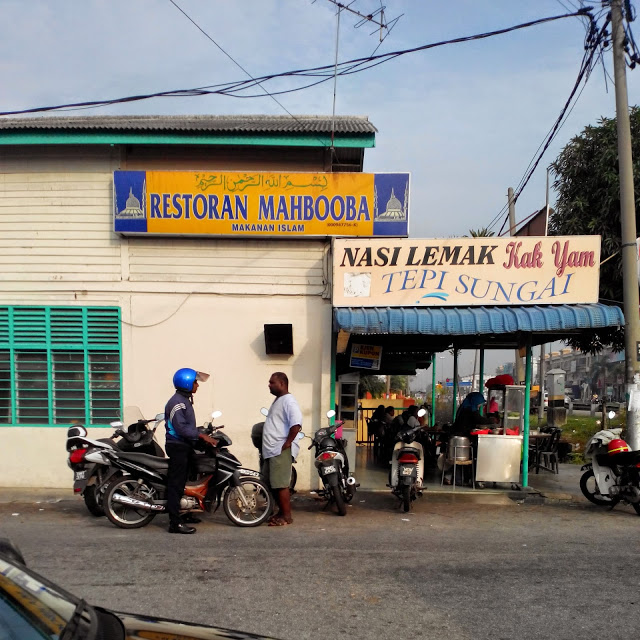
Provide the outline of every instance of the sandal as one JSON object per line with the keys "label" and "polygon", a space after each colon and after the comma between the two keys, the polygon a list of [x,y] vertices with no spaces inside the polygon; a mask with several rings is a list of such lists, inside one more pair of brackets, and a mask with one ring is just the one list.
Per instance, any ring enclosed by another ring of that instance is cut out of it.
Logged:
{"label": "sandal", "polygon": [[285,520],[285,519],[281,517],[276,517],[278,518],[273,518],[268,522],[268,526],[283,526],[292,524],[293,520]]}

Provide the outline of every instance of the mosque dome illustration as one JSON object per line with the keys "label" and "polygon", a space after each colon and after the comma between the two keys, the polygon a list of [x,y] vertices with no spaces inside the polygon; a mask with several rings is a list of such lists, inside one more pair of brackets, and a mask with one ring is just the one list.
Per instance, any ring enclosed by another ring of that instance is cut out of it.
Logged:
{"label": "mosque dome illustration", "polygon": [[119,213],[117,217],[120,218],[144,218],[145,216],[143,209],[142,210],[140,201],[133,193],[132,187],[130,187],[130,192],[126,202],[125,208],[121,211]]}
{"label": "mosque dome illustration", "polygon": [[392,187],[391,195],[387,203],[386,208],[383,212],[378,215],[377,220],[406,220],[406,214],[400,201],[395,195],[394,189]]}

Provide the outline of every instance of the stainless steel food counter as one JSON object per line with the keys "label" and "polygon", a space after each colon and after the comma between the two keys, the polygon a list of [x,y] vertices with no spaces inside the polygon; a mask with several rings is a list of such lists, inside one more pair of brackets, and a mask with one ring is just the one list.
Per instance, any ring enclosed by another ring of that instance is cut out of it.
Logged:
{"label": "stainless steel food counter", "polygon": [[478,445],[476,469],[476,481],[515,483],[520,482],[520,466],[523,441],[523,436],[485,434],[477,436],[478,440]]}

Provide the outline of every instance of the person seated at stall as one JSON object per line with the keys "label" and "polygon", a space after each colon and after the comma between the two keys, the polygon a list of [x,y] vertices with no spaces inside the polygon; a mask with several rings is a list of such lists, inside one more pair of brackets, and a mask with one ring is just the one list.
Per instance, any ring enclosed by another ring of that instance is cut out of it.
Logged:
{"label": "person seated at stall", "polygon": [[382,404],[375,409],[370,418],[367,418],[367,431],[368,441],[373,441],[373,447],[374,457],[378,457],[382,449],[385,426],[385,421],[384,417],[385,413],[385,406]]}
{"label": "person seated at stall", "polygon": [[387,463],[390,459],[395,440],[393,433],[393,426],[395,410],[393,406],[387,406],[384,410],[383,421],[384,429],[383,427],[382,445],[380,455],[383,463]]}
{"label": "person seated at stall", "polygon": [[430,424],[431,410],[431,406],[426,402],[424,402],[421,408],[424,408],[426,412],[422,417],[418,417],[418,422],[419,421],[421,425],[428,427]]}
{"label": "person seated at stall", "polygon": [[[451,434],[466,437],[473,440],[473,446],[474,458],[477,453],[477,438],[472,438],[471,432],[485,425],[492,424],[492,419],[486,416],[481,415],[480,410],[486,403],[483,393],[478,392],[471,392],[465,398],[457,411],[455,420],[452,426]],[[444,484],[451,484],[453,471],[452,469],[453,465],[447,461],[443,460],[445,467],[452,467],[444,475]],[[462,474],[462,468],[459,473]]]}
{"label": "person seated at stall", "polygon": [[407,416],[406,419],[406,425],[408,428],[412,428],[416,427],[421,426],[418,417],[418,405],[410,405],[406,411]]}
{"label": "person seated at stall", "polygon": [[384,422],[385,408],[383,404],[381,404],[375,409],[370,418],[368,418],[368,435],[370,440],[372,437],[376,438],[381,437],[384,429]]}
{"label": "person seated at stall", "polygon": [[492,424],[492,420],[487,416],[481,415],[480,410],[486,402],[483,394],[479,392],[472,392],[467,395],[457,411],[455,420],[452,429],[453,434],[469,437],[472,431],[478,428],[478,426]]}

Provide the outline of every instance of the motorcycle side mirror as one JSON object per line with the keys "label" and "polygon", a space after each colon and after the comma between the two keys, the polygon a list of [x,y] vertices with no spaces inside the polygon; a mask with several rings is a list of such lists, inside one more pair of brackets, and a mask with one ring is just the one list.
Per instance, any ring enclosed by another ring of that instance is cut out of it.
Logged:
{"label": "motorcycle side mirror", "polygon": [[164,420],[165,415],[163,414],[165,413],[160,413],[155,416],[154,421],[158,422]]}
{"label": "motorcycle side mirror", "polygon": [[264,407],[263,406],[260,410],[260,412],[263,416],[267,417],[268,415],[268,409]]}
{"label": "motorcycle side mirror", "polygon": [[331,418],[335,416],[336,414],[335,410],[330,410],[326,413],[326,417],[329,418]]}
{"label": "motorcycle side mirror", "polygon": [[216,410],[211,414],[211,418],[214,420],[222,416],[222,411]]}
{"label": "motorcycle side mirror", "polygon": [[115,421],[110,423],[110,426],[115,429],[121,428],[124,426],[123,422],[119,421]]}
{"label": "motorcycle side mirror", "polygon": [[616,412],[612,410],[607,413],[608,417],[611,421],[616,415]]}
{"label": "motorcycle side mirror", "polygon": [[304,432],[301,431],[296,435],[295,440],[302,440],[305,436]]}
{"label": "motorcycle side mirror", "polygon": [[423,417],[427,412],[425,411],[427,410],[423,408],[419,410],[417,414],[418,416],[419,417]]}

